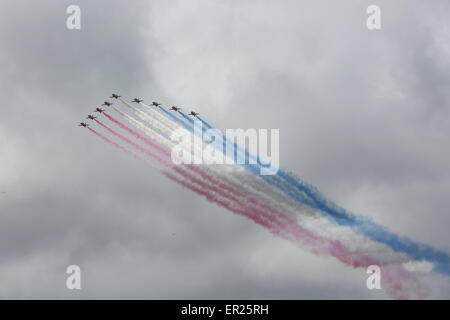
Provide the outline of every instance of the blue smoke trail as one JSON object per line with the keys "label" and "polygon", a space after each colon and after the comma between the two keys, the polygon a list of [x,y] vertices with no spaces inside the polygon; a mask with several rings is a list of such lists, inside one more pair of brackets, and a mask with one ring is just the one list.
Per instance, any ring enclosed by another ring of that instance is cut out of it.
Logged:
{"label": "blue smoke trail", "polygon": [[215,128],[204,120],[199,116],[196,117],[201,121],[203,125],[207,127],[209,129],[215,129]]}
{"label": "blue smoke trail", "polygon": [[[191,131],[193,130],[191,125],[186,123],[181,119],[180,119],[167,110],[160,106],[157,107],[167,116],[173,120],[181,125],[189,131]],[[191,120],[190,118],[189,120]]]}
{"label": "blue smoke trail", "polygon": [[194,120],[192,119],[187,115],[183,112],[179,110],[178,109],[178,113],[193,126],[194,124]]}

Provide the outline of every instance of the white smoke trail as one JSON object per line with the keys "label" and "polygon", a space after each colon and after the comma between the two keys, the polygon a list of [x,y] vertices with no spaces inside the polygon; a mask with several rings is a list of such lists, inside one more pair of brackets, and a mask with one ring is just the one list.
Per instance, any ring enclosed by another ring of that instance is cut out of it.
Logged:
{"label": "white smoke trail", "polygon": [[173,129],[178,128],[181,126],[179,124],[168,118],[160,111],[158,109],[147,105],[142,102],[140,104],[145,107],[145,109],[151,116],[165,124],[167,126],[172,128]]}
{"label": "white smoke trail", "polygon": [[121,99],[119,99],[122,103],[124,105],[128,108],[142,120],[148,123],[153,127],[156,128],[162,132],[170,135],[170,133],[173,129],[165,123],[161,121],[157,121],[146,113],[146,112],[140,110],[136,108],[132,105]]}

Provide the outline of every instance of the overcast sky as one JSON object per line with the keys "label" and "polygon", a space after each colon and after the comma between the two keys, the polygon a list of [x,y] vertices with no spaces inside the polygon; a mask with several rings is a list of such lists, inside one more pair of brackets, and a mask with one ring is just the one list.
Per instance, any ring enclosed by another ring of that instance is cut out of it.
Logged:
{"label": "overcast sky", "polygon": [[[266,298],[270,299],[337,298],[388,298],[383,291],[366,290],[366,270],[348,268],[331,258],[318,257],[274,236],[249,221],[211,204],[109,146],[75,125],[112,93],[194,108],[218,128],[280,128],[280,164],[319,188],[328,197],[349,210],[368,216],[399,233],[450,252],[450,150],[450,19],[450,2],[446,0],[416,1],[317,1],[237,1],[174,1],[125,1],[1,0],[0,5],[0,97],[2,101],[0,123],[0,298]],[[65,286],[67,265],[76,264],[82,268],[82,291],[68,291]],[[366,27],[366,7],[377,3],[382,9],[382,30],[370,32]],[[81,30],[66,29],[66,9],[71,3],[81,6]]]}

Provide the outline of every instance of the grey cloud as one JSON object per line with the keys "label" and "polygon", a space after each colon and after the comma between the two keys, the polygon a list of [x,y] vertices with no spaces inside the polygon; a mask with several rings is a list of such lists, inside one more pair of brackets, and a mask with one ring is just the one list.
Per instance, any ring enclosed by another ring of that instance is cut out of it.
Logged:
{"label": "grey cloud", "polygon": [[[0,297],[5,298],[358,298],[386,298],[384,293],[365,290],[365,272],[343,267],[336,260],[317,257],[272,236],[249,221],[210,204],[76,127],[76,123],[115,90],[129,98],[137,96],[195,109],[220,128],[280,128],[281,164],[316,185],[340,205],[373,218],[398,232],[449,250],[447,234],[450,180],[448,142],[450,133],[448,104],[448,50],[441,27],[448,27],[447,1],[378,1],[383,11],[383,30],[370,33],[365,27],[365,9],[370,2],[362,1],[264,1],[257,3],[237,1],[161,1],[143,2],[107,1],[76,1],[82,10],[82,30],[69,32],[65,27],[65,9],[72,1],[2,1],[0,28],[1,99],[0,136],[0,188],[8,192],[0,197]],[[84,286],[81,293],[68,292],[64,287],[66,266],[73,263],[82,265]]]}

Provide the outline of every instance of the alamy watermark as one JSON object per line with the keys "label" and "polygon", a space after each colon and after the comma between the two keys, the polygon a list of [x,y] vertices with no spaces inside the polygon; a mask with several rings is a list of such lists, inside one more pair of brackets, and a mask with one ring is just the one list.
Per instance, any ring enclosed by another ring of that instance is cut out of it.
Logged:
{"label": "alamy watermark", "polygon": [[367,278],[366,283],[367,289],[372,290],[377,289],[381,289],[381,268],[377,265],[370,265],[369,267],[368,265],[366,272],[371,275]]}
{"label": "alamy watermark", "polygon": [[77,265],[69,265],[66,270],[66,274],[70,274],[69,275],[66,280],[66,288],[70,290],[81,290],[81,268]]}
{"label": "alamy watermark", "polygon": [[377,5],[371,5],[367,7],[366,12],[369,16],[368,16],[366,21],[366,25],[369,30],[380,30],[381,28],[381,10],[379,6]]}
{"label": "alamy watermark", "polygon": [[69,15],[66,20],[66,25],[67,29],[72,30],[80,30],[81,28],[81,10],[79,6],[77,5],[71,5],[67,7],[66,12]]}
{"label": "alamy watermark", "polygon": [[176,144],[172,149],[171,158],[174,164],[246,164],[255,165],[259,164],[259,170],[261,175],[273,175],[277,173],[279,168],[279,129],[226,129],[225,133],[216,128],[209,128],[205,130],[201,121],[195,119],[193,134],[185,129],[177,129],[173,131],[170,138]]}

